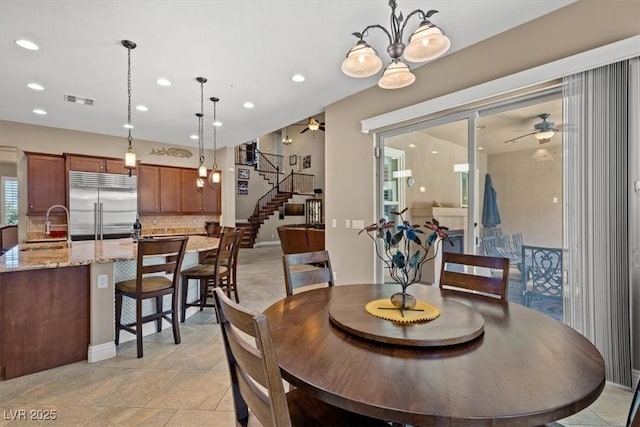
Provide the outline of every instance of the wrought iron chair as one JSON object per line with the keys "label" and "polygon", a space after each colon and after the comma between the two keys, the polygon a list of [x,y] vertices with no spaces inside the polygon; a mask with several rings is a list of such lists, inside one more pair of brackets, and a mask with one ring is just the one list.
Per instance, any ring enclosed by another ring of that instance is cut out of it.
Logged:
{"label": "wrought iron chair", "polygon": [[522,275],[524,303],[528,307],[534,297],[549,298],[561,300],[563,295],[562,282],[562,250],[558,248],[551,248],[523,245],[522,248],[523,271]]}

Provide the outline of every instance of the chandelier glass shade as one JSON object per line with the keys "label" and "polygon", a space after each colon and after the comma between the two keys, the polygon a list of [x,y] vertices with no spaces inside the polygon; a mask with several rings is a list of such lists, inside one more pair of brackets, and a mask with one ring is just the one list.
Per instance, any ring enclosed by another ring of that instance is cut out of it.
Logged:
{"label": "chandelier glass shade", "polygon": [[[388,65],[378,83],[381,88],[388,89],[397,89],[411,85],[416,79],[402,59],[411,62],[424,62],[438,58],[448,51],[451,45],[450,39],[446,36],[443,30],[428,19],[438,11],[434,10],[424,11],[417,9],[408,14],[405,20],[402,13],[396,13],[397,4],[396,0],[389,0],[389,6],[391,7],[390,30],[380,25],[369,25],[363,31],[352,33],[358,40],[355,46],[350,49],[342,63],[341,69],[348,76],[358,78],[366,78],[374,75],[382,69],[382,62],[376,51],[368,44],[363,39],[369,35],[369,30],[378,29],[382,31],[387,35],[389,43],[386,50],[391,58],[390,64]],[[403,41],[403,32],[408,22],[415,14],[422,19],[419,27],[411,34],[407,45]]]}
{"label": "chandelier glass shade", "polygon": [[128,131],[128,135],[127,139],[128,143],[128,147],[125,156],[125,167],[128,171],[130,177],[132,174],[132,170],[136,168],[136,155],[132,149],[132,140],[131,129],[134,127],[131,123],[131,50],[136,48],[136,43],[128,40],[122,40],[121,43],[127,50],[128,65],[127,68],[127,93],[128,103],[127,122],[124,126]]}
{"label": "chandelier glass shade", "polygon": [[551,130],[547,131],[546,131],[535,133],[534,135],[536,139],[541,140],[549,139],[555,135],[555,131]]}

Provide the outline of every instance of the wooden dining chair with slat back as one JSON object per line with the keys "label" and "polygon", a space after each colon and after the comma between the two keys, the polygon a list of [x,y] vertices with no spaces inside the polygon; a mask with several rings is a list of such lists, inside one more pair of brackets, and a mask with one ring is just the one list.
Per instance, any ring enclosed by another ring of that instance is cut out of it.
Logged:
{"label": "wooden dining chair with slat back", "polygon": [[255,417],[262,426],[284,427],[289,426],[311,427],[316,426],[353,426],[388,427],[388,424],[382,421],[362,416],[330,405],[314,398],[299,389],[285,392],[275,349],[266,317],[261,313],[255,312],[243,307],[229,299],[222,289],[216,288],[214,292],[226,356],[231,378],[231,386],[237,425],[246,426],[253,423],[248,420]]}
{"label": "wooden dining chair with slat back", "polygon": [[[507,299],[508,282],[510,262],[508,258],[477,255],[462,254],[443,252],[439,287],[444,288],[473,292],[482,294],[503,300]],[[471,268],[476,269],[481,268],[486,269],[488,275],[475,274],[468,271]],[[495,272],[499,272],[499,276],[494,276]]]}
{"label": "wooden dining chair with slat back", "polygon": [[319,251],[282,255],[285,280],[285,289],[287,296],[293,295],[294,289],[327,283],[329,287],[334,286],[333,272],[328,251]]}
{"label": "wooden dining chair with slat back", "polygon": [[[182,304],[181,311],[181,321],[184,322],[186,318],[186,311],[188,307],[198,307],[201,311],[206,307],[215,307],[214,302],[208,302],[212,295],[213,288],[220,286],[224,288],[229,294],[234,291],[237,300],[237,286],[235,282],[235,266],[234,252],[241,238],[241,231],[234,231],[230,229],[226,229],[222,232],[217,249],[214,256],[204,259],[196,266],[183,270],[181,274],[182,278],[181,300]],[[197,280],[199,284],[198,293],[198,298],[192,301],[188,301],[189,279]]]}
{"label": "wooden dining chair with slat back", "polygon": [[[143,354],[142,325],[147,322],[157,321],[157,332],[162,331],[162,320],[165,319],[172,324],[175,345],[181,343],[178,318],[178,297],[179,275],[188,239],[185,235],[177,238],[138,240],[137,247],[136,278],[115,283],[115,296],[116,300],[115,313],[116,320],[115,343],[119,345],[120,333],[123,329],[136,335],[137,347],[137,357],[141,358]],[[125,296],[135,300],[136,308],[136,318],[135,322],[123,324],[121,319],[123,298]],[[142,316],[142,301],[151,298],[156,298],[156,312],[150,315]],[[171,295],[171,308],[163,311],[163,299],[165,295]],[[161,273],[171,275],[171,279],[163,275],[158,275]]]}

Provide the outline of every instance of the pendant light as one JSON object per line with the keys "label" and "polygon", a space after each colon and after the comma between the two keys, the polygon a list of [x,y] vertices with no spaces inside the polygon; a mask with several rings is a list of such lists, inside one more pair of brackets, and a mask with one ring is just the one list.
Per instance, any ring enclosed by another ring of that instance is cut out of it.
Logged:
{"label": "pendant light", "polygon": [[196,113],[196,117],[198,118],[198,129],[199,151],[199,160],[198,177],[196,182],[198,191],[201,191],[204,186],[205,179],[207,178],[207,168],[205,164],[204,148],[203,127],[204,116],[203,109],[203,86],[207,81],[207,79],[203,77],[197,77],[196,80],[200,85],[200,113]]}
{"label": "pendant light", "polygon": [[282,144],[285,145],[291,145],[292,143],[292,139],[289,137],[288,132],[288,127],[286,127],[285,130],[284,135],[285,135],[282,139]]}
{"label": "pendant light", "polygon": [[217,120],[217,116],[216,105],[218,101],[219,103],[219,98],[215,97],[211,97],[210,99],[213,103],[214,107],[214,116],[213,118],[214,122],[213,145],[213,163],[212,170],[208,178],[209,185],[213,186],[219,184],[221,181],[221,171],[217,167],[216,159],[217,141],[217,132],[215,124]]}
{"label": "pendant light", "polygon": [[128,146],[127,151],[125,154],[125,167],[129,172],[130,177],[132,174],[132,170],[136,168],[136,155],[132,150],[132,142],[131,129],[134,127],[131,123],[131,50],[136,48],[136,43],[128,40],[122,40],[121,43],[127,49],[128,55],[128,73],[127,82],[128,104],[127,124],[123,126],[128,129]]}

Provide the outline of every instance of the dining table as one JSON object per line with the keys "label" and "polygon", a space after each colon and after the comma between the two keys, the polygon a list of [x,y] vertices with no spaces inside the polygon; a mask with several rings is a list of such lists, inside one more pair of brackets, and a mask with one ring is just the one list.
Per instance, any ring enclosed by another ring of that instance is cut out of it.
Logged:
{"label": "dining table", "polygon": [[597,399],[606,384],[604,360],[595,346],[581,334],[563,323],[534,310],[514,303],[472,293],[419,284],[411,285],[407,290],[419,300],[438,308],[441,314],[433,320],[404,323],[374,316],[364,309],[368,302],[388,298],[399,289],[395,284],[353,284],[321,288],[301,292],[277,301],[265,310],[283,378],[294,386],[327,403],[368,416],[396,423],[417,426],[448,425],[537,426],[570,416],[585,408]]}

